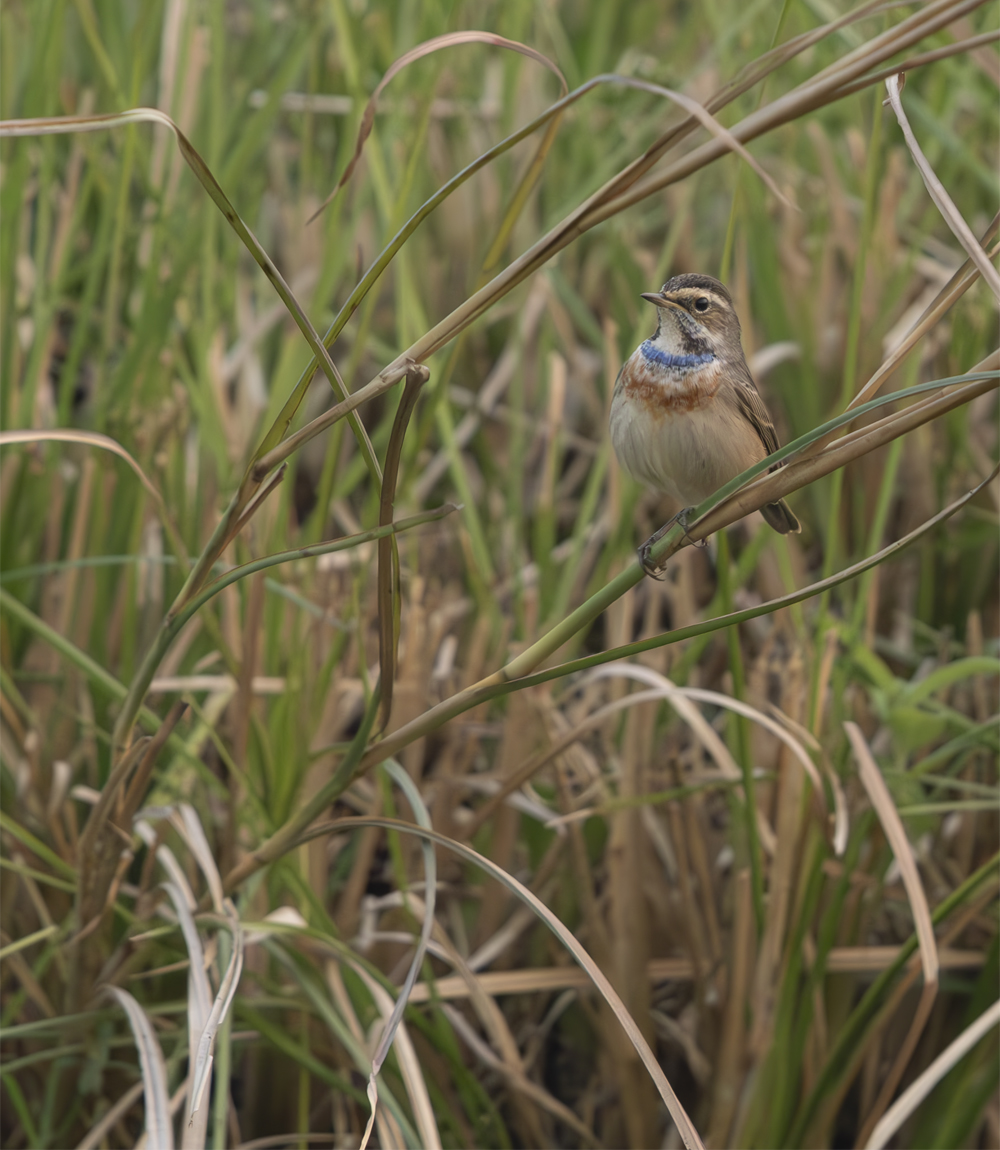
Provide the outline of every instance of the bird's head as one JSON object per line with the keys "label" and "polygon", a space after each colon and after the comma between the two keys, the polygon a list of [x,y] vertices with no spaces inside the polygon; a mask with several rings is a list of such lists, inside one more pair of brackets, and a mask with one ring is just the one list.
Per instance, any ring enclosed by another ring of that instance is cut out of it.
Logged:
{"label": "bird's head", "polygon": [[684,274],[667,281],[658,293],[642,293],[643,298],[658,308],[658,328],[650,342],[672,354],[699,354],[710,353],[723,360],[735,354],[742,355],[739,321],[729,291],[721,282],[709,276],[698,274]]}

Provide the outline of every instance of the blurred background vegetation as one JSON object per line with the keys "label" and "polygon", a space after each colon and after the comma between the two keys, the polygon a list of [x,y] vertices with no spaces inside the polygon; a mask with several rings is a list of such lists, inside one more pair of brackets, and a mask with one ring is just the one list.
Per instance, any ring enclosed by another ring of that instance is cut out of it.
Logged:
{"label": "blurred background vegetation", "polygon": [[[995,483],[907,550],[817,600],[642,655],[639,662],[677,684],[743,698],[784,725],[825,773],[825,795],[814,793],[789,748],[759,723],[699,702],[703,721],[756,783],[755,803],[778,843],[756,845],[740,791],[721,780],[704,735],[660,700],[584,721],[634,688],[622,677],[558,679],[473,708],[399,754],[439,832],[468,842],[533,889],[576,934],[618,988],[707,1145],[853,1145],[891,1098],[893,1077],[904,1086],[997,997],[998,491]],[[88,939],[95,979],[74,979],[79,836],[112,764],[111,734],[124,692],[245,470],[312,356],[285,307],[162,128],[139,124],[99,132],[4,140],[0,154],[0,418],[3,430],[69,428],[108,435],[131,454],[162,497],[179,546],[127,462],[80,440],[4,446],[0,460],[0,677],[2,1137],[5,1147],[74,1146],[101,1125],[93,1145],[133,1145],[144,1127],[139,1068],[124,1015],[91,992],[101,982],[127,987],[154,1021],[174,1090],[188,1069],[186,948],[175,920],[164,918],[153,849],[129,833],[102,924]],[[682,270],[720,275],[733,291],[756,376],[786,443],[841,411],[966,258],[931,202],[877,83],[761,137],[750,150],[797,208],[784,206],[731,154],[589,229],[436,354],[402,448],[395,517],[456,501],[462,510],[400,536],[399,659],[390,731],[501,666],[634,560],[634,547],[677,509],[619,474],[605,432],[611,385],[622,361],[655,324],[640,296]],[[393,234],[442,183],[561,96],[557,76],[534,60],[481,43],[451,47],[411,64],[388,84],[357,170],[312,224],[353,153],[364,104],[393,61],[420,42],[457,29],[484,29],[534,47],[559,66],[570,88],[612,71],[707,99],[768,49],[847,11],[831,3],[504,0],[504,4],[389,0],[6,0],[0,12],[0,111],[5,120],[161,107],[179,124],[322,333]],[[635,1055],[558,943],[493,879],[441,849],[433,952],[405,1017],[423,1087],[392,1053],[382,1073],[389,1105],[375,1144],[427,1145],[415,1098],[426,1092],[443,1146],[678,1145],[677,1134]],[[379,670],[374,543],[276,566],[230,585],[186,624],[157,670],[146,705],[161,719],[179,697],[189,705],[155,764],[144,806],[192,805],[223,874],[238,864],[325,784],[360,726]],[[365,1048],[382,1014],[372,983],[400,984],[417,922],[399,892],[423,892],[417,841],[371,827],[301,843],[231,892],[245,924],[286,907],[284,929],[249,947],[239,991],[218,1042],[209,1142],[221,1147],[279,1134],[273,1145],[357,1145],[367,1117]],[[790,497],[804,534],[778,538],[752,517],[628,592],[559,653],[590,654],[775,598],[878,551],[987,478],[998,456],[995,390]],[[468,180],[412,234],[330,349],[349,390],[355,391],[657,139],[682,113],[660,96],[604,83],[565,110],[536,179],[525,180],[543,132],[517,145]],[[903,101],[929,161],[977,236],[997,211],[999,55],[983,43],[908,73]],[[225,567],[371,528],[380,494],[343,420],[294,455],[283,481],[222,556]],[[859,724],[905,823],[931,908],[942,906],[939,994],[907,1049],[920,979],[899,973],[857,1014],[877,974],[915,930],[908,900],[843,730]],[[1000,1052],[995,1031],[932,1093],[899,1135],[899,1145],[1000,1146]],[[967,372],[997,346],[997,303],[977,281],[890,377],[883,391]],[[728,126],[907,17],[912,7],[888,5],[820,40],[718,113]],[[412,815],[380,767],[355,779],[328,814]],[[954,19],[919,44],[921,52],[996,29],[997,5],[954,4]],[[399,388],[359,409],[380,460],[385,456]],[[847,797],[848,848],[833,850],[833,776]],[[319,373],[295,421],[299,427],[335,402]],[[539,769],[504,802],[485,803],[536,757]],[[173,825],[161,820],[158,841],[191,858]],[[476,996],[453,974],[463,966],[488,974]]]}

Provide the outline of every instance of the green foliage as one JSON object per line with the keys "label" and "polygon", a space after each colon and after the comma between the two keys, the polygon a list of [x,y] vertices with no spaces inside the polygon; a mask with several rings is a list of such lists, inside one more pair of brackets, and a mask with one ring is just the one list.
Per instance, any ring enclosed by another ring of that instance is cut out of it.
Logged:
{"label": "green foliage", "polygon": [[[422,888],[422,859],[412,840],[371,827],[305,840],[316,817],[391,814],[392,795],[368,768],[392,752],[416,783],[438,830],[479,849],[546,899],[615,983],[701,1131],[717,1145],[830,1144],[850,1087],[872,1107],[906,1031],[891,997],[905,976],[900,956],[865,994],[863,948],[914,947],[912,919],[842,733],[845,719],[861,725],[917,849],[941,944],[982,958],[974,989],[942,979],[935,1018],[907,1067],[904,1084],[993,1002],[996,982],[998,543],[995,483],[901,550],[775,614],[772,602],[876,554],[988,479],[997,455],[995,378],[974,398],[793,492],[804,536],[781,540],[745,521],[712,553],[675,549],[664,584],[639,579],[633,548],[675,510],[618,473],[604,429],[616,369],[652,323],[640,295],[679,270],[726,271],[751,354],[797,345],[758,377],[787,444],[837,416],[964,258],[917,174],[878,84],[808,104],[748,147],[798,209],[787,209],[731,154],[635,197],[712,137],[699,129],[529,265],[518,260],[683,118],[667,99],[608,78],[611,73],[680,90],[702,101],[831,15],[816,5],[508,2],[152,3],[49,0],[0,8],[0,114],[6,120],[163,108],[197,154],[162,127],[131,121],[97,132],[5,138],[0,145],[0,429],[75,429],[76,442],[3,443],[0,455],[0,883],[3,1140],[10,1147],[76,1145],[139,1078],[125,1021],[93,995],[102,981],[126,988],[158,1022],[172,1089],[186,1072],[181,933],[157,917],[160,862],[132,830],[140,806],[192,803],[245,923],[296,910],[251,949],[215,1066],[235,1084],[233,1110],[217,1080],[210,1140],[327,1131],[357,1139],[368,1116],[363,1088],[381,1016],[371,981],[395,989],[409,960],[414,917],[368,896]],[[663,1141],[660,1104],[616,1021],[585,992],[545,982],[567,959],[519,918],[501,885],[441,849],[435,929],[464,963],[496,945],[488,975],[525,978],[454,1012],[435,985],[459,972],[443,943],[424,964],[428,994],[405,1013],[443,1145],[583,1145],[564,1108],[603,1145]],[[909,70],[903,101],[930,163],[975,233],[985,234],[996,206],[996,46],[980,43]],[[757,718],[733,720],[734,777],[714,756],[714,705],[697,699],[707,735],[654,700],[590,721],[626,689],[568,674],[619,650],[674,681],[776,708],[822,776],[823,796]],[[883,395],[966,374],[995,349],[996,303],[978,281],[938,318],[881,389]],[[896,8],[844,24],[713,110],[730,130],[913,16]],[[1000,1058],[993,1035],[944,1078],[900,1136],[910,1144],[976,1145]],[[572,92],[557,116],[558,80],[536,61],[484,42],[445,47],[390,80],[356,172],[321,216],[307,223],[347,166],[368,96],[399,56],[432,37],[475,27],[530,45],[558,65]],[[379,1081],[387,1135],[419,1146],[421,1090],[397,1051]],[[991,9],[974,4],[898,52],[891,63],[991,29]],[[378,375],[406,353],[431,371],[412,420],[396,423],[403,370],[387,385]],[[122,745],[134,722],[166,737],[144,776]],[[314,422],[341,399],[335,374],[368,401],[316,434]],[[124,463],[84,434],[111,436],[162,496],[162,510]],[[651,1007],[648,962],[688,962]],[[827,815],[841,787],[851,836],[838,856]],[[101,1143],[134,1142],[143,1126],[138,1100]],[[285,472],[253,467],[299,432]],[[383,492],[379,468],[397,451],[399,478]],[[523,814],[497,796],[513,788],[533,805]],[[226,961],[210,952],[214,993]],[[722,638],[717,618],[744,611]],[[517,773],[537,759],[537,786]]]}

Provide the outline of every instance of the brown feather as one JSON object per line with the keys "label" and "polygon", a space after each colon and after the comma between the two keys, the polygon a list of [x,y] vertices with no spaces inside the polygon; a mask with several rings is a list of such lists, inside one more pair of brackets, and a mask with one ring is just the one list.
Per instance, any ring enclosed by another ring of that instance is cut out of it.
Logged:
{"label": "brown feather", "polygon": [[[741,356],[739,384],[730,389],[720,389],[719,396],[725,400],[734,400],[739,411],[755,429],[763,445],[766,456],[774,453],[780,446],[774,426],[765,404],[754,383],[744,359]],[[801,524],[783,499],[760,508],[765,520],[773,529],[782,534],[801,532]],[[768,470],[773,470],[784,465],[780,462]]]}

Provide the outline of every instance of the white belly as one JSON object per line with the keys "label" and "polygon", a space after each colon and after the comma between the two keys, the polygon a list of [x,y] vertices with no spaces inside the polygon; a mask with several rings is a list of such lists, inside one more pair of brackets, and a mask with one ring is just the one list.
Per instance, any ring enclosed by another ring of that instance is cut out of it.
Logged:
{"label": "white belly", "polygon": [[735,412],[715,401],[694,410],[650,414],[648,405],[635,402],[620,388],[613,400],[610,418],[610,435],[615,452],[623,468],[636,480],[665,493],[685,507],[697,505],[743,470],[765,457],[763,446],[753,428]]}

